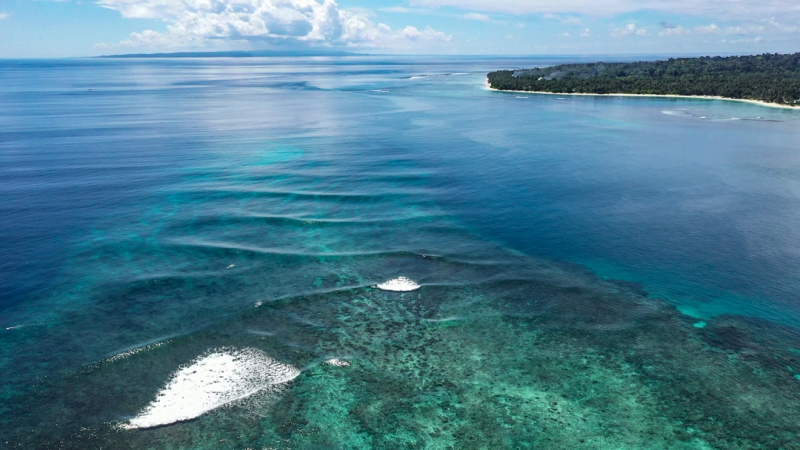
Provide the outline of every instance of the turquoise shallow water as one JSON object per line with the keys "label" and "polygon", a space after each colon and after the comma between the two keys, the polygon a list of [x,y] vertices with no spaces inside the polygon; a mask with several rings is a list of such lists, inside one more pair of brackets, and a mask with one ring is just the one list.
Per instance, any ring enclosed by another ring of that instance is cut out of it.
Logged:
{"label": "turquoise shallow water", "polygon": [[[483,85],[486,71],[551,63],[541,58],[342,58],[130,61],[5,61],[0,64],[0,290],[0,366],[3,371],[0,435],[15,448],[794,448],[800,389],[799,311],[800,112],[721,101],[540,96],[487,91]],[[374,286],[403,275],[422,285],[406,293],[382,291]],[[163,426],[129,429],[144,420]]]}

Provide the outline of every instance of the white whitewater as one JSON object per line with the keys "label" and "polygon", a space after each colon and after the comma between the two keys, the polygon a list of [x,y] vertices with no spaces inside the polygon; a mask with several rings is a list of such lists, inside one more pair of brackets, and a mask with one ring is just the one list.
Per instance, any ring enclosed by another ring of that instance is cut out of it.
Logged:
{"label": "white whitewater", "polygon": [[259,350],[250,348],[240,350],[222,348],[198,358],[189,365],[178,370],[157,394],[155,399],[123,427],[132,429],[156,427],[193,419],[222,406],[250,396],[268,387],[289,382],[301,374],[297,368],[277,361]]}
{"label": "white whitewater", "polygon": [[413,291],[419,289],[420,285],[410,279],[406,277],[401,276],[401,277],[396,278],[377,285],[375,286],[378,288],[387,291],[404,292]]}
{"label": "white whitewater", "polygon": [[348,361],[336,358],[332,358],[325,361],[323,364],[328,365],[342,367],[350,366],[352,364]]}

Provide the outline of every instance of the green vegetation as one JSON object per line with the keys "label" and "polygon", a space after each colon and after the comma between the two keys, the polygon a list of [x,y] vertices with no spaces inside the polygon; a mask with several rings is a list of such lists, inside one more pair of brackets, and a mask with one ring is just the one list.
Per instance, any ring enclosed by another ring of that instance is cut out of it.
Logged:
{"label": "green vegetation", "polygon": [[682,58],[654,62],[567,64],[543,68],[491,72],[487,75],[490,85],[493,89],[564,93],[580,93],[607,94],[618,93],[652,95],[718,96],[727,98],[756,100],[800,107],[800,53],[786,54],[767,54],[751,56]]}

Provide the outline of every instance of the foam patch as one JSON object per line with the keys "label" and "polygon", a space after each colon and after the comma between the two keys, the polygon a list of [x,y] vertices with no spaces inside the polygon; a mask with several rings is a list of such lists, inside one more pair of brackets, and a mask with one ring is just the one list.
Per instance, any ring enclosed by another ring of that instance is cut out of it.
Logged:
{"label": "foam patch", "polygon": [[327,365],[343,367],[352,365],[349,361],[333,358],[332,359],[326,360],[323,364]]}
{"label": "foam patch", "polygon": [[215,409],[235,401],[246,398],[264,389],[291,381],[299,375],[300,371],[296,368],[273,359],[258,349],[234,349],[222,348],[200,357],[187,366],[178,370],[157,394],[156,398],[123,427],[131,429],[156,427],[193,419]]}
{"label": "foam patch", "polygon": [[409,291],[413,291],[419,289],[420,285],[406,277],[400,277],[390,280],[380,284],[376,285],[377,288],[387,291],[405,292]]}

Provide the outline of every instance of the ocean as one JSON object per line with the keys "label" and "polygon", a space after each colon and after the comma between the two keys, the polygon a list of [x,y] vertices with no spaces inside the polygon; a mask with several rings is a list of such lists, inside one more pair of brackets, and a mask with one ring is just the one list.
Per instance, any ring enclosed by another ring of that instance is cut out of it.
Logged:
{"label": "ocean", "polygon": [[363,448],[800,449],[800,187],[800,111],[720,100],[546,95],[492,91],[486,88],[486,72],[584,60],[579,58],[357,56],[285,58],[1,60],[0,68],[0,448],[324,449]]}

